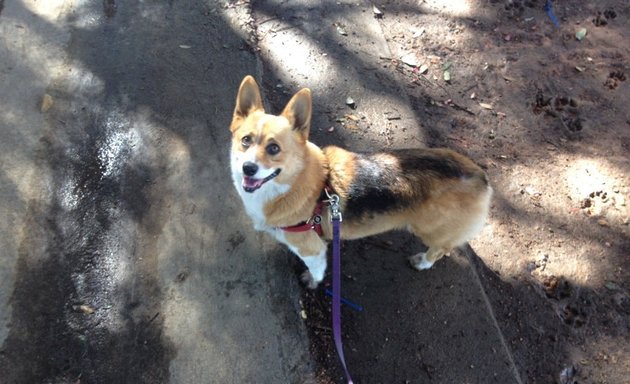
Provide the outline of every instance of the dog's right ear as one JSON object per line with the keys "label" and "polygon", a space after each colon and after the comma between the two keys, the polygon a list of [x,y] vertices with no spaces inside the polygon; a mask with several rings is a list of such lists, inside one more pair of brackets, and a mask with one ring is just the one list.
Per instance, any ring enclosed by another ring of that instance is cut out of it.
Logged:
{"label": "dog's right ear", "polygon": [[[252,76],[248,75],[243,80],[240,85],[237,97],[236,104],[233,116],[233,123],[238,120],[244,119],[245,118],[254,111],[259,110],[264,110],[262,100],[259,88],[256,82]],[[232,124],[231,130],[234,131],[235,124]]]}

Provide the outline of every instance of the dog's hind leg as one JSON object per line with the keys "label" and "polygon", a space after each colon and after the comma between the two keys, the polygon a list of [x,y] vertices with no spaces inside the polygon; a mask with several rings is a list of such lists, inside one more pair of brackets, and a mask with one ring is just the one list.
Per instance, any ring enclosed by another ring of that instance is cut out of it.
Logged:
{"label": "dog's hind leg", "polygon": [[444,248],[434,247],[430,247],[426,252],[422,252],[414,255],[409,258],[411,265],[415,268],[419,270],[423,270],[431,268],[435,262],[450,252],[450,249]]}

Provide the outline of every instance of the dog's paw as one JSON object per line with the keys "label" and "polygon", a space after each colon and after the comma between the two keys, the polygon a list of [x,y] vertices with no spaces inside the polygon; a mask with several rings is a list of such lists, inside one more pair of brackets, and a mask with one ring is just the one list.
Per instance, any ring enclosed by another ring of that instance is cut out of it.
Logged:
{"label": "dog's paw", "polygon": [[301,280],[302,282],[307,288],[312,290],[316,289],[320,281],[316,281],[311,273],[307,270],[307,271],[303,272],[301,276]]}
{"label": "dog's paw", "polygon": [[424,270],[429,269],[433,266],[434,262],[427,260],[425,251],[417,254],[410,257],[409,261],[412,267],[418,270]]}

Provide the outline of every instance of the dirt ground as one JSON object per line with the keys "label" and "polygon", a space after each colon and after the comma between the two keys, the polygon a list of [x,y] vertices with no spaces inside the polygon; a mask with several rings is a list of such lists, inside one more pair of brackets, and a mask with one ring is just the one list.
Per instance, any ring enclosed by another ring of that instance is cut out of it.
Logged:
{"label": "dirt ground", "polygon": [[[461,2],[461,9],[444,8],[439,1],[382,1],[375,4],[382,14],[379,20],[393,55],[382,59],[382,64],[402,85],[428,133],[425,145],[450,147],[472,157],[487,170],[496,192],[488,224],[481,237],[470,244],[477,255],[472,260],[480,276],[523,381],[530,383],[623,383],[630,375],[630,210],[626,202],[630,199],[630,113],[627,104],[630,97],[628,57],[630,53],[630,7],[627,1],[579,2],[554,2],[552,10],[559,23],[555,26],[542,0]],[[426,305],[421,299],[409,299],[395,295],[384,297],[378,283],[365,284],[377,270],[379,281],[404,289],[406,276],[391,266],[389,258],[364,258],[358,263],[344,263],[346,293],[362,305],[383,308],[393,302],[404,309],[395,319],[383,319],[384,328],[361,328],[360,313],[348,309],[344,314],[344,328],[350,365],[366,375],[361,382],[384,382],[408,365],[421,366],[425,377],[411,376],[406,382],[441,382],[436,369],[424,362],[421,342],[418,350],[385,351],[382,345],[367,345],[360,335],[381,333],[384,346],[388,337],[407,337],[396,332],[414,321],[413,311]],[[327,301],[322,290],[304,293],[303,302],[312,339],[313,353],[319,358],[321,383],[338,382],[342,376],[331,340]],[[361,254],[410,252],[414,245],[406,236],[387,235],[365,242],[344,244],[348,252]],[[359,123],[338,120],[333,129],[352,130],[365,137],[374,136]],[[397,136],[395,116],[385,136]]]}
{"label": "dirt ground", "polygon": [[[562,364],[577,373],[565,375],[567,382],[608,382],[626,382],[630,376],[630,229],[630,209],[626,203],[630,195],[630,114],[626,106],[630,93],[626,79],[628,71],[630,6],[625,1],[610,1],[588,4],[580,2],[556,2],[554,12],[560,23],[557,29],[543,9],[544,1],[495,1],[481,6],[475,19],[408,13],[399,1],[382,6],[397,17],[411,18],[418,38],[409,37],[410,32],[397,29],[393,18],[383,18],[383,27],[400,57],[412,52],[419,64],[426,63],[429,69],[424,75],[400,61],[390,65],[413,84],[408,91],[417,108],[426,111],[426,127],[432,127],[432,145],[452,147],[468,154],[485,167],[496,190],[490,221],[482,237],[471,244],[485,264],[481,269],[490,296],[523,376],[533,383],[559,380]],[[462,113],[446,120],[442,111],[453,107]],[[445,84],[443,74],[450,62],[451,81]],[[580,41],[576,35],[584,28],[587,35]]]}

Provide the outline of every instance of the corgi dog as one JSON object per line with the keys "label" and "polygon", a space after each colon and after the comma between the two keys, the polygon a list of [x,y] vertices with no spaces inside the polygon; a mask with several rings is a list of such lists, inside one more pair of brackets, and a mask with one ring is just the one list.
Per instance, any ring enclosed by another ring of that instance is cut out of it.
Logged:
{"label": "corgi dog", "polygon": [[279,115],[265,114],[259,88],[253,77],[247,75],[240,85],[230,128],[232,136],[231,167],[233,182],[256,229],[270,233],[300,258],[307,268],[301,279],[312,290],[323,280],[327,264],[327,242],[332,236],[330,213],[321,202],[329,192],[338,195],[343,220],[340,233],[342,239],[356,239],[396,229],[405,229],[416,235],[429,249],[410,257],[411,264],[418,270],[428,269],[440,258],[477,235],[483,227],[489,208],[492,192],[485,172],[467,157],[447,149],[411,149],[389,150],[372,153],[356,153],[334,146],[320,148],[308,140],[312,113],[311,91],[305,88],[296,93]]}

